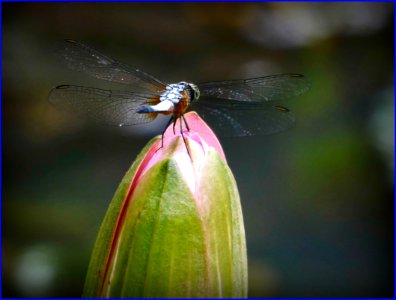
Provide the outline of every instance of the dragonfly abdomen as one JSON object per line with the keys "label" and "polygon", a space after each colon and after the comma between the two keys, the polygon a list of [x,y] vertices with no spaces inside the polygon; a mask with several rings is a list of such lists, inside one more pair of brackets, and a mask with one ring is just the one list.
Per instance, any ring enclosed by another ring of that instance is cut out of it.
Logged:
{"label": "dragonfly abdomen", "polygon": [[143,105],[139,107],[136,111],[138,113],[159,113],[168,114],[173,112],[175,107],[174,103],[168,100],[164,100],[155,105]]}

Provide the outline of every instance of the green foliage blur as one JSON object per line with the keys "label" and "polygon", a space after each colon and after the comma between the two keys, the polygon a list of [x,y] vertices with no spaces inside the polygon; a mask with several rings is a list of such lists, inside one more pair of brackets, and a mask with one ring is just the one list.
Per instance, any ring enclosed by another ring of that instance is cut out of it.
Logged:
{"label": "green foliage blur", "polygon": [[47,101],[49,89],[60,84],[76,84],[108,88],[107,84],[68,69],[53,50],[67,37],[92,45],[112,57],[142,69],[166,82],[189,81],[193,82],[254,77],[282,73],[302,73],[311,80],[311,89],[306,95],[280,103],[296,113],[297,121],[293,128],[278,135],[221,139],[224,150],[239,187],[246,228],[249,266],[249,297],[393,297],[394,89],[394,52],[393,3],[257,3],[245,4],[171,3],[167,4],[107,3],[2,3],[3,33],[2,71],[3,165],[2,223],[3,227],[3,297],[77,297],[81,295],[90,255],[98,229],[110,200],[125,172],[148,140],[161,132],[166,118],[148,125],[125,128],[101,127],[56,110]]}

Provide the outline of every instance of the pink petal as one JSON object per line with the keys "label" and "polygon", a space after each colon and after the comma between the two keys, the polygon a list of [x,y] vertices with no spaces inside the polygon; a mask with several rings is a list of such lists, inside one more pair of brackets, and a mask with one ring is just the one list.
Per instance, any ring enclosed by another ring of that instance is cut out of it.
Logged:
{"label": "pink petal", "polygon": [[[190,129],[190,132],[187,132],[183,121],[183,127],[185,134],[185,136],[193,139],[199,143],[201,143],[201,139],[206,142],[207,145],[214,148],[222,158],[226,161],[225,155],[219,141],[214,133],[211,129],[200,117],[196,112],[192,111],[187,113],[184,115]],[[167,140],[172,139],[174,135],[172,126],[169,126],[165,133],[164,139]],[[179,123],[181,119],[178,119],[175,127],[177,136],[181,136],[179,131],[180,125]]]}

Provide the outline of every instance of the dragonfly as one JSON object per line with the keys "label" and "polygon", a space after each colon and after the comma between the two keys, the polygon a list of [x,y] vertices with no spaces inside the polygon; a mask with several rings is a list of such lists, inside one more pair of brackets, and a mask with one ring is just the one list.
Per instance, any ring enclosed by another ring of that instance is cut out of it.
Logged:
{"label": "dragonfly", "polygon": [[309,89],[309,83],[302,74],[287,74],[273,75],[247,79],[203,82],[196,84],[184,81],[167,84],[149,74],[107,56],[87,45],[73,40],[65,40],[61,53],[69,68],[83,72],[98,79],[128,86],[128,90],[116,90],[65,84],[57,86],[50,91],[49,98],[50,103],[61,109],[83,114],[99,124],[122,126],[134,125],[146,123],[154,120],[160,114],[171,116],[162,134],[162,148],[164,134],[167,127],[173,123],[174,134],[176,122],[180,118],[180,132],[184,140],[182,120],[188,132],[189,128],[184,115],[188,110],[195,110],[214,128],[216,133],[225,136],[245,136],[264,135],[282,131],[290,127],[293,123],[295,118],[292,112],[284,106],[276,105],[276,101],[301,95]]}

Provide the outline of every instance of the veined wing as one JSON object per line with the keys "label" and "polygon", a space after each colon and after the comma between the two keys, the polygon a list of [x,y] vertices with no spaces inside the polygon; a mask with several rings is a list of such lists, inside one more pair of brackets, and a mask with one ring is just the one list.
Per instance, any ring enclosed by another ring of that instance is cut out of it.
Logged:
{"label": "veined wing", "polygon": [[122,91],[107,90],[89,87],[70,85],[61,85],[52,89],[49,95],[49,101],[60,109],[76,113],[92,119],[97,123],[101,124],[122,126],[125,125],[134,125],[152,121],[156,116],[156,114],[140,114],[136,113],[136,109],[143,104],[153,104],[158,103],[158,95],[147,93],[144,94]]}
{"label": "veined wing", "polygon": [[249,79],[239,80],[215,81],[198,84],[201,94],[201,96],[213,98],[230,99],[238,101],[244,101],[248,102],[257,101],[266,101],[279,100],[301,95],[309,89],[309,83],[303,75],[297,74],[282,74],[280,75],[275,75]]}
{"label": "veined wing", "polygon": [[138,69],[132,67],[113,59],[86,45],[73,40],[65,40],[66,44],[60,53],[64,58],[71,69],[84,72],[96,78],[113,82],[127,84],[134,84],[155,92],[159,92],[165,89],[165,84],[154,77]]}
{"label": "veined wing", "polygon": [[[216,133],[222,136],[242,136],[265,135],[283,131],[289,128],[293,124],[295,119],[293,114],[286,107],[269,105],[268,103],[258,102],[245,102],[223,99],[218,99],[210,103],[200,102],[200,99],[192,105],[192,109],[196,109],[201,116],[213,127]],[[214,105],[210,104],[217,103]]]}

